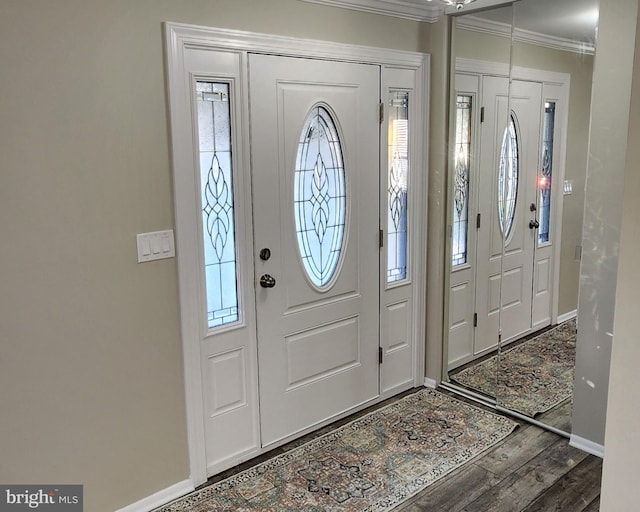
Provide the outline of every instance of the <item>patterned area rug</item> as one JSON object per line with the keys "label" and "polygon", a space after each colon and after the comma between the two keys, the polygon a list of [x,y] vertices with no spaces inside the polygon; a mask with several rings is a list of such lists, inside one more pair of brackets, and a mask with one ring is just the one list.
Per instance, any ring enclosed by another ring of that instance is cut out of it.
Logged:
{"label": "patterned area rug", "polygon": [[424,389],[383,408],[368,414],[325,435],[222,481],[190,494],[160,509],[161,512],[194,511],[329,512],[380,512],[389,510],[506,437],[515,429],[516,423],[505,417],[486,411],[432,390]]}
{"label": "patterned area rug", "polygon": [[574,319],[547,331],[536,337],[503,352],[500,357],[499,370],[496,375],[497,355],[451,376],[451,379],[467,387],[498,398],[499,405],[532,417],[547,411],[572,396],[573,388],[576,336],[576,324]]}

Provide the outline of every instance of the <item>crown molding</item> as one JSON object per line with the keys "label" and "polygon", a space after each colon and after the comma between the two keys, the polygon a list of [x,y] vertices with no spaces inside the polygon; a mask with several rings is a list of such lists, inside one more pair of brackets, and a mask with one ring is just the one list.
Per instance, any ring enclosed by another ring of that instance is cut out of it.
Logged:
{"label": "crown molding", "polygon": [[[593,44],[539,33],[522,29],[516,28],[513,33],[513,40],[520,42],[554,49],[582,54],[595,55],[595,45]],[[461,29],[503,37],[511,37],[511,25],[473,16],[464,16],[456,19],[456,26]]]}
{"label": "crown molding", "polygon": [[300,0],[307,2],[337,7],[402,18],[415,21],[434,23],[443,15],[444,10],[443,6],[429,0]]}

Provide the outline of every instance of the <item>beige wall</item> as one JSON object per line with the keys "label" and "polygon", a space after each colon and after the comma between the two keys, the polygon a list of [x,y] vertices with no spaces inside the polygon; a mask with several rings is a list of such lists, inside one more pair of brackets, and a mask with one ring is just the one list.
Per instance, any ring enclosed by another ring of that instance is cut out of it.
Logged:
{"label": "beige wall", "polygon": [[637,468],[640,457],[640,440],[637,435],[640,416],[637,405],[640,401],[640,382],[639,378],[640,346],[637,335],[640,331],[640,317],[638,313],[638,291],[640,287],[640,268],[637,263],[637,256],[640,251],[640,203],[637,198],[640,193],[640,31],[636,31],[635,56],[624,186],[622,221],[614,329],[611,360],[611,366],[617,370],[610,375],[605,443],[606,449],[603,471],[601,506],[602,512],[633,512],[637,510],[640,497]]}
{"label": "beige wall", "polygon": [[502,37],[458,28],[455,27],[453,41],[453,56],[462,58],[509,64],[510,60],[511,50],[510,38]]}
{"label": "beige wall", "polygon": [[176,267],[175,259],[136,264],[135,233],[174,228],[161,28],[164,20],[417,51],[428,51],[429,29],[423,24],[290,0],[3,0],[0,4],[0,156],[0,241],[0,409],[0,483],[84,483],[87,512],[118,509],[189,477]]}

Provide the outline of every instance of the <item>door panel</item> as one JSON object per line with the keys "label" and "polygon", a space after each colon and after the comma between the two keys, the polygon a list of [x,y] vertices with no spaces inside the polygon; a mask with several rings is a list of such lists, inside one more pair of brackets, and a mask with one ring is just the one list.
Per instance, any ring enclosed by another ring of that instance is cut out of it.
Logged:
{"label": "door panel", "polygon": [[476,328],[473,349],[474,356],[496,347],[499,327],[502,239],[500,232],[497,203],[498,199],[498,170],[500,163],[500,148],[508,113],[508,100],[509,86],[507,78],[493,77],[484,77],[482,83],[482,104],[485,110],[484,121],[481,125],[479,169],[479,193],[478,210],[481,220],[477,235],[476,302],[476,311],[478,315],[478,323]]}
{"label": "door panel", "polygon": [[455,166],[452,195],[452,224],[451,228],[452,248],[452,263],[450,279],[449,308],[448,369],[453,369],[472,360],[474,356],[474,339],[476,330],[474,316],[476,312],[476,244],[477,200],[479,177],[479,164],[480,150],[478,143],[480,139],[479,135],[481,99],[480,94],[481,76],[457,73],[456,78],[456,152],[454,158]]}
{"label": "door panel", "polygon": [[[534,252],[536,232],[528,226],[531,215],[530,205],[536,203],[536,183],[539,155],[540,111],[542,88],[540,83],[512,80],[510,91],[507,78],[485,77],[483,81],[483,104],[485,108],[485,121],[482,127],[479,209],[483,220],[478,239],[478,277],[476,306],[479,318],[473,352],[477,354],[497,346],[499,328],[504,342],[517,338],[531,329]],[[508,214],[509,208],[506,199],[500,202],[500,197],[506,198],[509,184],[502,184],[503,195],[499,196],[500,186],[500,166],[504,156],[502,151],[508,123],[513,123],[515,144],[517,148],[517,183],[513,183],[513,218]]]}
{"label": "door panel", "polygon": [[[263,446],[267,446],[366,402],[378,396],[379,296],[378,202],[379,168],[378,158],[379,128],[377,117],[379,98],[379,67],[375,66],[262,55],[250,55],[250,102],[254,206],[254,236],[256,252],[269,247],[272,256],[265,260],[256,257],[256,290],[261,427]],[[308,210],[297,210],[294,206],[295,172],[303,128],[313,109],[320,107],[330,114],[339,138],[345,173],[345,221],[339,258],[334,276],[320,286],[310,278],[301,259],[300,236],[296,232],[296,212],[305,211],[313,222],[311,237],[319,237],[331,224],[332,208],[338,208],[338,202],[329,199],[333,185],[326,179],[339,162],[328,163],[326,155],[318,159],[313,175]],[[275,278],[275,287],[263,288],[258,282],[265,273]]]}
{"label": "door panel", "polygon": [[537,181],[539,154],[540,120],[542,89],[541,83],[513,80],[511,84],[509,109],[515,121],[518,138],[518,156],[519,174],[516,205],[512,231],[505,243],[505,253],[503,267],[503,307],[501,325],[503,341],[514,340],[531,329],[531,320],[534,254],[537,232],[529,227],[529,220],[533,217],[529,207],[537,202]]}

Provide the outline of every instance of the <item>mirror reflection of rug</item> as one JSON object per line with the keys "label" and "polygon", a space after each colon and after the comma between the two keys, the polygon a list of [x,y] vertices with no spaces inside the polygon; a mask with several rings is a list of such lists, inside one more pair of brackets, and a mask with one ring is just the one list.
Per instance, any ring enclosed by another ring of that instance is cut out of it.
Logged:
{"label": "mirror reflection of rug", "polygon": [[531,339],[523,342],[502,352],[499,363],[497,355],[452,375],[451,379],[469,388],[491,396],[497,397],[499,405],[532,417],[549,410],[565,400],[572,397],[573,387],[576,338],[576,320],[569,320]]}
{"label": "mirror reflection of rug", "polygon": [[157,510],[163,512],[190,511],[273,511],[380,512],[389,510],[508,436],[518,425],[510,419],[484,410],[430,389],[423,389],[353,421],[307,443],[259,464],[227,479],[192,493]]}

